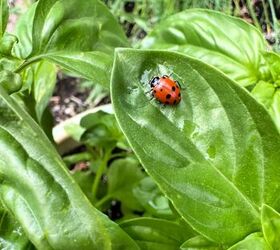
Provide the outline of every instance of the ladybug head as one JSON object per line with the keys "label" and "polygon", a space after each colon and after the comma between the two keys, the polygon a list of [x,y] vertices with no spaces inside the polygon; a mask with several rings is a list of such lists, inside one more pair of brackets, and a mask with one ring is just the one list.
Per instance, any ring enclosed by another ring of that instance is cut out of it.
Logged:
{"label": "ladybug head", "polygon": [[153,77],[150,82],[150,86],[153,87],[157,85],[160,78],[157,76],[155,77]]}

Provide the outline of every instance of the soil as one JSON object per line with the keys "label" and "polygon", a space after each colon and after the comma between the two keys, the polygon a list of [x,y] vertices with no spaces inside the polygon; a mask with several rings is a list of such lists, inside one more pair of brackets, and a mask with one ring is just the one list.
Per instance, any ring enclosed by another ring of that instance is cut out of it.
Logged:
{"label": "soil", "polygon": [[89,95],[90,91],[89,89],[81,89],[80,84],[80,79],[72,77],[65,76],[59,73],[57,79],[57,83],[52,97],[49,104],[49,107],[54,118],[55,125],[69,118],[90,108],[92,106],[85,101]]}

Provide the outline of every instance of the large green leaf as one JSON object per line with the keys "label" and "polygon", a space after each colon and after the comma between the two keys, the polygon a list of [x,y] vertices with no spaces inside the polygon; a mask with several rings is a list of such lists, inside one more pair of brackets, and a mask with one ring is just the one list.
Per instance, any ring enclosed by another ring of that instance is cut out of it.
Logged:
{"label": "large green leaf", "polygon": [[[276,209],[280,209],[279,188],[280,175],[279,166],[280,159],[279,148],[280,136],[274,124],[265,109],[255,101],[252,97],[223,74],[200,61],[173,52],[120,49],[116,53],[111,88],[112,99],[118,121],[129,142],[147,171],[171,200],[178,211],[196,230],[216,242],[231,244],[243,238],[250,233],[261,229],[259,208],[263,202]],[[182,86],[182,102],[176,106],[164,106],[153,100],[145,92],[150,89],[148,83],[152,76],[172,73],[174,78],[180,81]]]}
{"label": "large green leaf", "polygon": [[[37,3],[27,12],[26,17],[23,17],[18,25],[17,33],[20,43],[15,47],[14,52],[16,55],[27,59],[22,67],[42,58],[48,59],[60,65],[66,69],[83,77],[94,81],[105,86],[109,86],[110,68],[111,70],[113,50],[116,47],[128,46],[128,43],[121,28],[104,4],[97,0],[80,1],[78,0],[44,0]],[[19,71],[23,68],[18,68]]]}
{"label": "large green leaf", "polygon": [[186,240],[196,234],[193,231],[176,223],[161,219],[149,218],[142,217],[144,218],[132,219],[124,222],[119,225],[139,244],[141,249],[146,250],[178,250],[181,244]]}
{"label": "large green leaf", "polygon": [[256,83],[263,73],[259,69],[261,65],[261,56],[260,52],[266,48],[266,43],[261,33],[253,26],[241,19],[229,16],[222,13],[210,10],[200,9],[191,9],[175,14],[164,20],[157,26],[153,30],[142,42],[142,48],[157,49],[166,49],[180,52],[197,58],[216,67],[243,86],[247,86]]}
{"label": "large green leaf", "polygon": [[26,112],[20,108],[0,85],[0,177],[1,181],[0,190],[0,198],[3,203],[21,224],[27,236],[38,249],[137,249],[136,244],[120,228],[92,206],[83,194],[78,186],[74,181],[55,150],[42,131]]}
{"label": "large green leaf", "polygon": [[262,205],[262,224],[264,237],[273,250],[274,249],[280,249],[280,214],[276,211],[270,207],[266,205]]}

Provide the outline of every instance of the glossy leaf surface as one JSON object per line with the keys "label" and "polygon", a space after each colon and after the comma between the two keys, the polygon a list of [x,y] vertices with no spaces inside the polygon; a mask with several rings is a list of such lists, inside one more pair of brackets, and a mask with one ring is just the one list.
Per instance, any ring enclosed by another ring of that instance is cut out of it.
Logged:
{"label": "glossy leaf surface", "polygon": [[0,177],[1,181],[0,192],[1,200],[22,226],[27,236],[38,249],[138,249],[135,244],[119,227],[91,205],[72,178],[55,150],[42,131],[26,112],[20,108],[8,94],[0,86]]}
{"label": "glossy leaf surface", "polygon": [[146,213],[152,216],[152,217],[168,219],[174,220],[175,216],[172,210],[171,211],[169,200],[165,197],[151,177],[147,177],[143,179],[138,183],[138,184],[134,186],[133,191],[134,195],[140,203],[145,209]]}
{"label": "glossy leaf surface", "polygon": [[228,249],[229,250],[251,250],[271,250],[271,249],[264,239],[260,233],[254,233],[250,235],[243,240],[237,243],[233,246]]}
{"label": "glossy leaf surface", "polygon": [[[216,242],[230,244],[236,242],[251,233],[261,229],[259,208],[263,202],[275,208],[280,208],[279,191],[279,183],[280,179],[279,166],[280,159],[279,150],[280,135],[266,110],[253,99],[248,93],[215,69],[197,60],[173,52],[120,49],[116,53],[113,75],[111,85],[112,98],[117,119],[128,140],[147,171],[173,203],[178,212],[199,232]],[[180,81],[182,86],[182,102],[176,106],[163,106],[154,100],[150,100],[149,94],[144,94],[149,88],[148,82],[154,75],[171,74],[173,78]]]}
{"label": "glossy leaf surface", "polygon": [[[60,65],[66,69],[83,77],[94,81],[108,87],[109,83],[112,60],[113,48],[118,47],[129,46],[122,30],[117,22],[104,4],[97,0],[82,1],[76,0],[45,0],[39,2],[26,13],[26,17],[23,17],[19,25],[18,34],[20,42],[15,51],[16,54],[28,58],[27,63],[42,58],[46,58]],[[24,37],[23,29],[27,35]]]}
{"label": "glossy leaf surface", "polygon": [[166,49],[181,52],[187,55],[195,57],[203,61],[216,67],[243,86],[247,86],[256,83],[262,74],[259,70],[261,63],[261,56],[260,52],[265,49],[266,43],[261,33],[253,26],[241,19],[229,16],[222,13],[210,10],[194,9],[196,10],[187,10],[171,16],[162,21],[144,40],[142,44],[142,48],[157,49]]}
{"label": "glossy leaf surface", "polygon": [[178,250],[180,245],[187,239],[193,236],[194,234],[192,230],[187,231],[186,228],[175,223],[166,220],[150,218],[146,218],[142,218],[129,220],[122,223],[120,225],[139,245],[141,249],[154,250]]}
{"label": "glossy leaf surface", "polygon": [[0,249],[7,250],[11,249],[12,250],[27,250],[32,249],[31,243],[30,243],[28,239],[24,233],[23,229],[19,223],[14,219],[12,215],[7,212],[3,207],[2,209],[0,204]]}
{"label": "glossy leaf surface", "polygon": [[215,243],[208,240],[204,237],[200,235],[198,236],[196,236],[188,240],[180,246],[180,250],[218,250],[225,249],[221,246],[219,246]]}
{"label": "glossy leaf surface", "polygon": [[45,61],[41,61],[32,67],[31,71],[32,77],[31,75],[32,80],[31,85],[31,92],[33,96],[35,103],[35,108],[36,116],[37,120],[41,123],[41,120],[44,112],[46,108],[53,93],[56,82],[56,75],[57,71],[55,65],[49,62]]}
{"label": "glossy leaf surface", "polygon": [[266,205],[262,205],[262,224],[264,237],[272,249],[280,249],[280,214],[276,211],[270,207]]}

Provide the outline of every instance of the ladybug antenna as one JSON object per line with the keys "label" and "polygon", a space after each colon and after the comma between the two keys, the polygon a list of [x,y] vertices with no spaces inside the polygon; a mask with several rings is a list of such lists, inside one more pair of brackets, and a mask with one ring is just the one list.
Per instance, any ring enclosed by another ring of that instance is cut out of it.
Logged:
{"label": "ladybug antenna", "polygon": [[169,75],[170,78],[174,73],[172,71]]}

